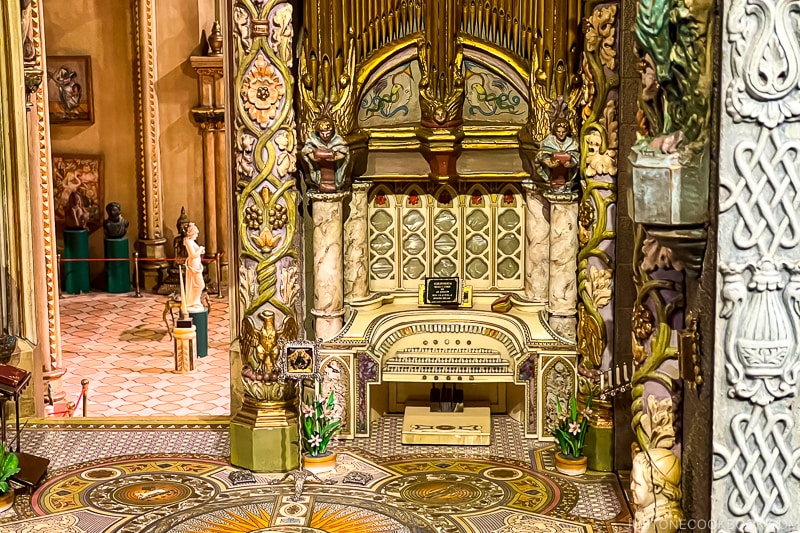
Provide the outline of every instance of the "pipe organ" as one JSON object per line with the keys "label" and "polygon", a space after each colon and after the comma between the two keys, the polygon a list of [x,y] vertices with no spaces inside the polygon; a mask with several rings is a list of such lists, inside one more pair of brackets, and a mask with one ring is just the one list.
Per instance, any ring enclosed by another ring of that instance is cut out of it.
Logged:
{"label": "pipe organ", "polygon": [[[577,359],[575,339],[577,195],[572,191],[551,191],[537,167],[536,151],[558,117],[567,121],[577,136],[582,1],[578,0],[367,0],[315,0],[304,3],[299,76],[301,146],[309,140],[320,120],[332,122],[350,152],[345,185],[335,194],[309,193],[315,217],[322,225],[340,225],[344,228],[315,227],[315,303],[322,340],[324,386],[345,404],[344,437],[368,435],[370,419],[387,411],[396,411],[425,396],[433,383],[461,388],[466,402],[488,400],[493,409],[519,418],[529,436],[548,436],[548,424],[555,420],[556,397],[563,399],[575,391]],[[467,293],[461,305],[425,305],[421,287],[428,278],[457,278]],[[342,273],[331,266],[330,250],[337,248],[325,235],[341,234]],[[336,217],[317,217],[321,210]]]}

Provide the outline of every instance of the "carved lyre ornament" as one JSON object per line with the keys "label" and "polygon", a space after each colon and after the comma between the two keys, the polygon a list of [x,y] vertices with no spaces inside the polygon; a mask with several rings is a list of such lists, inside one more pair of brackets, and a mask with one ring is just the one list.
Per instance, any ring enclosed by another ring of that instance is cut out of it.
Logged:
{"label": "carved lyre ornament", "polygon": [[[781,268],[768,258],[753,266],[730,264],[719,265],[723,277],[721,317],[728,320],[724,343],[725,347],[727,377],[732,387],[731,394],[759,405],[767,405],[777,399],[795,395],[800,363],[798,350],[800,335],[800,264],[785,264]],[[748,284],[745,279],[746,272],[752,272]],[[784,269],[789,273],[787,282],[784,278]]]}

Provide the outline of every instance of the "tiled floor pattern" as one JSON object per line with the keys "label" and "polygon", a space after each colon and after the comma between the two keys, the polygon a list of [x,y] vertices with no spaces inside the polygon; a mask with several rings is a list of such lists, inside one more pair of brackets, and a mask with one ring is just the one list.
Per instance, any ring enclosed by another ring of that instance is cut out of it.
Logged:
{"label": "tiled floor pattern", "polygon": [[[126,416],[212,416],[229,414],[229,335],[227,299],[210,298],[208,357],[196,359],[194,372],[180,375],[174,371],[173,345],[163,319],[166,297],[147,293],[138,299],[132,294],[114,294],[93,292],[88,294],[62,296],[60,306],[62,345],[62,363],[68,369],[63,381],[68,401],[76,401],[80,394],[82,378],[89,379],[89,416],[117,417]],[[75,416],[82,414],[79,405]]]}
{"label": "tiled floor pattern", "polygon": [[[552,445],[524,439],[518,423],[506,416],[493,417],[493,443],[487,447],[421,447],[399,445],[400,433],[394,417],[385,417],[371,425],[372,438],[339,443],[340,465],[332,475],[339,482],[332,486],[309,485],[306,493],[316,502],[315,511],[341,503],[362,501],[355,507],[370,510],[368,502],[377,502],[372,511],[379,514],[397,506],[429,520],[430,529],[340,529],[325,527],[320,531],[416,531],[520,533],[553,533],[630,532],[630,518],[619,483],[613,474],[592,474],[571,478],[552,472]],[[149,531],[184,513],[204,513],[186,518],[194,524],[209,520],[205,513],[236,513],[246,509],[275,513],[291,493],[292,479],[273,487],[268,483],[281,475],[256,475],[254,483],[240,488],[231,483],[230,473],[236,470],[226,465],[229,449],[227,425],[218,419],[193,422],[134,424],[73,419],[48,423],[32,422],[23,430],[22,451],[51,458],[51,470],[44,487],[51,487],[52,499],[42,493],[18,495],[14,508],[0,515],[0,531],[68,531],[72,533],[91,531]],[[222,497],[194,508],[191,504],[151,506],[144,513],[121,507],[107,497],[125,493],[123,479],[151,484],[162,476],[174,489],[192,492],[191,499],[201,498],[203,487],[211,483],[220,488]],[[409,506],[406,495],[423,502],[437,497],[453,481],[458,488],[452,496],[470,498],[483,490],[488,497],[492,492],[491,482],[503,484],[505,491],[525,491],[503,504],[480,504],[477,512],[451,523],[423,510]],[[343,482],[349,471],[368,472],[374,477],[366,487]],[[56,505],[59,501],[69,503],[73,509],[57,515],[33,518],[43,513],[42,506]],[[518,446],[533,457],[533,462],[498,455]],[[130,522],[115,522],[115,514],[134,516]],[[164,457],[147,466],[143,454]],[[208,461],[217,466],[209,467],[205,483],[200,471]],[[194,531],[176,525],[158,531]],[[186,490],[174,485],[182,475],[186,478]],[[223,529],[207,531],[253,531],[253,529]],[[370,450],[395,454],[390,456],[374,455]],[[82,491],[85,496],[71,496],[72,491]],[[394,493],[383,479],[395,485]],[[63,487],[52,485],[64,478]],[[123,475],[118,479],[96,477]],[[201,463],[193,467],[192,458]]]}

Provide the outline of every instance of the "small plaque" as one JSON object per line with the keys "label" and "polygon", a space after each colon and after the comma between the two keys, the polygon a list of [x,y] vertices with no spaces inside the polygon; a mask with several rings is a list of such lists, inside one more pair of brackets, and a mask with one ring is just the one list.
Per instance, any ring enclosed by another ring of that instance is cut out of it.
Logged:
{"label": "small plaque", "polygon": [[458,305],[462,303],[463,293],[461,286],[461,280],[457,277],[426,277],[424,288],[424,304],[447,305]]}
{"label": "small plaque", "polygon": [[280,356],[278,362],[278,370],[281,381],[288,379],[319,379],[319,366],[320,362],[319,355],[319,340],[315,341],[296,340],[282,343]]}

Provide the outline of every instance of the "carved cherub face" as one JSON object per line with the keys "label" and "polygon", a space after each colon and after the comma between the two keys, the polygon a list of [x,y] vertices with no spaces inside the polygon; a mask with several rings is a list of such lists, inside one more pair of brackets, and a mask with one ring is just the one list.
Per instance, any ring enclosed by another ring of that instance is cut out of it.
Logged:
{"label": "carved cherub face", "polygon": [[323,142],[328,143],[333,137],[335,133],[335,127],[332,121],[328,119],[322,119],[317,122],[316,128],[315,128],[318,135]]}

